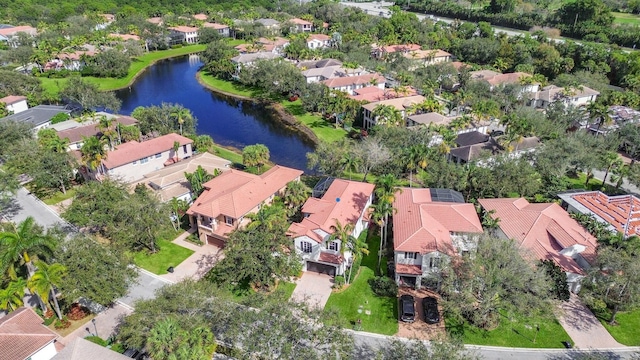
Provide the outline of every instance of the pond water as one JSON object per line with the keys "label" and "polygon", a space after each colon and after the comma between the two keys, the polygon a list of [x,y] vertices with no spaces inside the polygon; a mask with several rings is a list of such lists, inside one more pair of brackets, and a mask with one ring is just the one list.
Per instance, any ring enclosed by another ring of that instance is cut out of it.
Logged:
{"label": "pond water", "polygon": [[116,91],[117,96],[122,100],[121,114],[129,114],[138,106],[159,105],[164,102],[180,104],[189,109],[198,120],[196,133],[210,135],[216,143],[241,149],[245,146],[260,143],[264,144],[269,148],[272,161],[278,164],[310,172],[306,164],[306,153],[313,151],[313,144],[301,134],[286,127],[277,120],[273,119],[270,113],[261,106],[250,101],[243,101],[217,94],[201,86],[196,79],[196,73],[203,64],[196,54],[161,61],[145,70],[130,88]]}

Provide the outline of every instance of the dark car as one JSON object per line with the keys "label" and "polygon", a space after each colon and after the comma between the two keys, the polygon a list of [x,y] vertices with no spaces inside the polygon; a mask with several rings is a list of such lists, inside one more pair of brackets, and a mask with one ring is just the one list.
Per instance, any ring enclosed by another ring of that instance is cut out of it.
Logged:
{"label": "dark car", "polygon": [[415,301],[413,296],[409,295],[402,295],[400,298],[400,308],[401,314],[400,318],[402,322],[413,323],[415,320]]}
{"label": "dark car", "polygon": [[437,324],[440,320],[438,308],[437,301],[434,297],[427,297],[422,300],[423,311],[424,313],[425,322],[429,324]]}
{"label": "dark car", "polygon": [[132,348],[128,348],[123,354],[123,355],[136,360],[142,360],[144,357],[144,352],[143,354],[140,350]]}

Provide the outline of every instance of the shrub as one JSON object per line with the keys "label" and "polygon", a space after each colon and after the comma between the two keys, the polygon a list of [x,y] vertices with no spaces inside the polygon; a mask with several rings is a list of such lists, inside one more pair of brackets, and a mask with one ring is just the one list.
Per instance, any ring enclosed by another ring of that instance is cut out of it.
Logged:
{"label": "shrub", "polygon": [[338,275],[334,277],[334,283],[333,287],[339,289],[345,284],[345,277],[340,275]]}
{"label": "shrub", "polygon": [[125,350],[124,346],[120,343],[115,343],[111,345],[110,349],[114,351],[119,353],[123,353]]}
{"label": "shrub", "polygon": [[67,317],[65,316],[61,319],[56,319],[54,323],[54,328],[57,329],[65,329],[69,327],[70,327],[71,323]]}
{"label": "shrub", "polygon": [[107,341],[97,336],[88,336],[84,338],[84,339],[99,345],[105,347],[107,346]]}
{"label": "shrub", "polygon": [[65,113],[57,113],[51,120],[51,124],[56,124],[65,121],[69,119],[69,115]]}
{"label": "shrub", "polygon": [[373,292],[377,295],[383,297],[393,297],[397,296],[398,288],[397,284],[391,278],[385,277],[379,277],[379,276],[369,280],[369,284],[371,287]]}
{"label": "shrub", "polygon": [[192,243],[197,245],[200,246],[204,245],[204,243],[199,239],[197,235],[193,234],[190,234],[185,240]]}
{"label": "shrub", "polygon": [[562,269],[551,260],[539,261],[538,266],[540,269],[545,271],[552,285],[551,290],[551,296],[556,299],[564,301],[568,301],[570,297],[570,292],[568,287],[566,274],[564,273]]}
{"label": "shrub", "polygon": [[48,317],[50,318],[46,318],[43,323],[46,326],[48,326],[52,324],[56,319],[55,317]]}
{"label": "shrub", "polygon": [[70,320],[80,320],[86,317],[87,316],[89,311],[81,306],[81,305],[77,303],[73,303],[71,309],[67,315]]}

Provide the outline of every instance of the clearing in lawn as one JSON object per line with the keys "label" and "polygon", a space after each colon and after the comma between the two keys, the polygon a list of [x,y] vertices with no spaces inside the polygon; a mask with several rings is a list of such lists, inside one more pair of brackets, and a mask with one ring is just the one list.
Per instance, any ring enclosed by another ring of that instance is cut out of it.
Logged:
{"label": "clearing in lawn", "polygon": [[[395,335],[398,331],[398,323],[397,314],[398,302],[396,297],[380,297],[374,294],[368,280],[375,277],[378,260],[378,253],[380,237],[374,233],[373,229],[369,229],[368,241],[370,253],[363,258],[358,274],[353,281],[345,290],[331,294],[325,307],[325,311],[337,311],[345,328],[354,328],[360,319],[362,330],[386,335]],[[384,257],[381,264],[387,264]]]}

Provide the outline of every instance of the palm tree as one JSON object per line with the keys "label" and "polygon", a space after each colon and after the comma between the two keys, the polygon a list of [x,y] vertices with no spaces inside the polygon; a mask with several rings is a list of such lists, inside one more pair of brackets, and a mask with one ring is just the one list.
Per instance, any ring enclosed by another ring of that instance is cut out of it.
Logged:
{"label": "palm tree", "polygon": [[374,204],[370,207],[373,209],[372,218],[380,228],[380,244],[378,254],[378,270],[380,273],[380,266],[382,255],[384,238],[388,235],[386,233],[388,218],[388,216],[393,214],[395,209],[393,208],[392,204],[385,201],[381,201],[379,200],[377,204]]}
{"label": "palm tree", "polygon": [[15,310],[23,305],[23,299],[27,285],[26,280],[19,278],[8,283],[6,288],[0,290],[0,309],[10,312]]}
{"label": "palm tree", "polygon": [[596,120],[597,124],[596,137],[599,133],[602,125],[607,125],[612,124],[611,111],[607,105],[603,103],[599,102],[591,102],[587,107],[589,114],[590,119]]}
{"label": "palm tree", "polygon": [[151,330],[147,342],[147,348],[150,356],[154,359],[168,359],[179,346],[182,331],[181,330],[176,319],[172,317],[168,317],[155,324]]}
{"label": "palm tree", "polygon": [[[352,264],[356,263],[359,257],[365,255],[369,255],[368,245],[365,237],[362,236],[358,237],[353,237],[352,241],[347,245],[351,251],[353,255],[353,260]],[[353,264],[350,268],[349,273],[347,280],[347,283],[349,283],[352,275]]]}
{"label": "palm tree", "polygon": [[349,181],[351,178],[352,172],[357,171],[358,167],[361,163],[361,159],[358,155],[351,152],[345,152],[341,158],[340,163],[343,167],[343,172],[349,172]]}
{"label": "palm tree", "polygon": [[402,121],[402,114],[394,107],[390,105],[378,104],[372,112],[372,116],[375,120],[378,125],[383,125],[390,126],[399,125]]}
{"label": "palm tree", "polygon": [[51,253],[56,245],[54,239],[48,234],[43,233],[42,228],[37,225],[33,217],[29,217],[16,226],[12,222],[13,231],[0,232],[0,249],[2,249],[0,256],[0,263],[2,270],[8,274],[11,279],[17,279],[17,273],[16,268],[24,264],[26,265],[29,277],[33,274],[33,267],[32,263],[33,257],[37,257],[37,253]]}
{"label": "palm tree", "polygon": [[182,136],[183,132],[183,125],[186,120],[190,120],[194,119],[189,109],[179,106],[174,106],[171,112],[171,116],[173,116],[177,121],[179,125],[180,133]]}
{"label": "palm tree", "polygon": [[288,183],[284,192],[283,198],[285,205],[287,205],[289,209],[297,209],[302,206],[309,196],[311,191],[303,182],[299,181],[292,181]]}
{"label": "palm tree", "polygon": [[410,187],[412,187],[412,180],[413,170],[421,169],[425,169],[427,165],[429,157],[428,148],[426,145],[419,144],[410,146],[407,150],[407,159],[408,161],[407,168],[410,172],[409,181],[410,179]]}
{"label": "palm tree", "polygon": [[50,295],[54,304],[54,308],[59,319],[62,319],[62,314],[57,299],[55,291],[55,287],[59,285],[66,274],[66,268],[63,264],[56,263],[49,265],[42,261],[37,260],[35,263],[37,269],[33,275],[28,281],[28,287],[30,290],[38,295],[46,307],[50,299]]}
{"label": "palm tree", "polygon": [[393,214],[396,210],[393,206],[396,194],[402,191],[399,186],[399,182],[394,175],[390,174],[380,176],[376,180],[376,185],[375,194],[377,198],[377,203],[374,208],[374,214],[378,221],[382,225],[381,232],[381,241],[380,243],[378,267],[380,271],[380,263],[383,249],[386,248],[386,238],[388,235],[388,226],[389,216]]}
{"label": "palm tree", "polygon": [[608,176],[611,170],[620,167],[624,164],[622,160],[616,152],[608,151],[602,154],[601,154],[603,162],[606,166],[606,170],[602,182],[602,187],[604,187]]}
{"label": "palm tree", "polygon": [[[344,260],[344,254],[349,245],[353,243],[355,239],[353,235],[354,225],[350,223],[342,224],[336,219],[334,218],[335,224],[331,226],[331,230],[334,232],[327,238],[327,242],[330,242],[334,240],[340,240],[340,245],[339,250],[342,257]],[[356,259],[352,258],[352,265]],[[348,279],[346,283],[349,283]],[[354,256],[354,254],[351,255]]]}
{"label": "palm tree", "polygon": [[178,151],[180,147],[180,142],[178,141],[174,141],[173,145],[174,157],[176,162],[179,161]]}
{"label": "palm tree", "polygon": [[[517,151],[518,146],[523,140],[523,136],[513,131],[510,131],[503,135],[498,138],[498,143],[508,152]],[[515,142],[515,148],[513,145]]]}
{"label": "palm tree", "polygon": [[102,165],[102,161],[107,158],[107,152],[105,148],[105,143],[101,140],[94,136],[88,137],[83,137],[83,144],[80,150],[82,162],[88,167],[93,170],[101,171]]}

